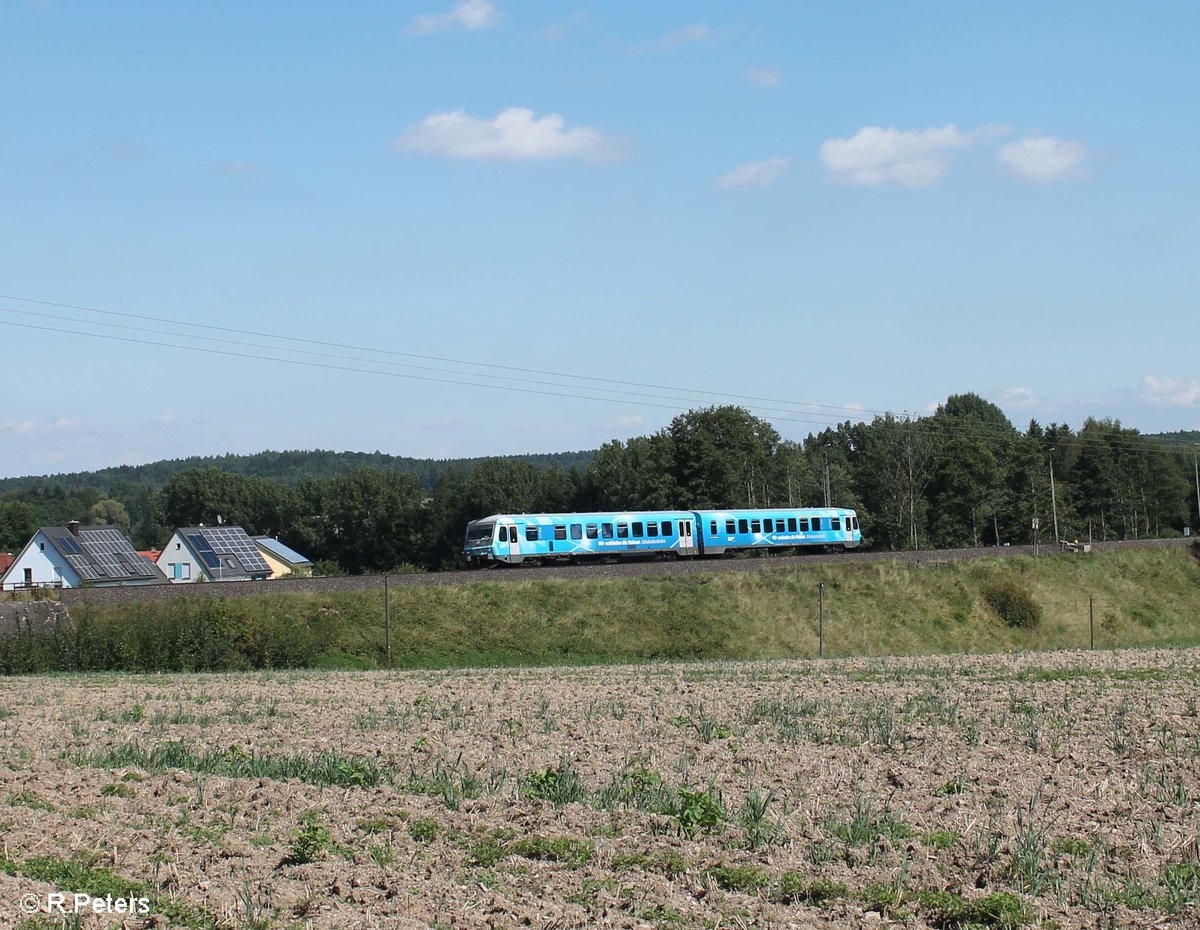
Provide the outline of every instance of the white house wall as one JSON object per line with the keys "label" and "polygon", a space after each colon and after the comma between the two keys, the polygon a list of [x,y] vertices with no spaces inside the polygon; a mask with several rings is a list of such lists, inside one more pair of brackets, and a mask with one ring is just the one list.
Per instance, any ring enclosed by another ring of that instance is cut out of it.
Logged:
{"label": "white house wall", "polygon": [[[187,545],[183,542],[181,534],[176,532],[157,557],[156,563],[172,583],[189,583],[203,580],[203,570]],[[178,566],[177,570],[171,566]]]}
{"label": "white house wall", "polygon": [[51,585],[60,584],[64,587],[78,587],[81,583],[79,577],[44,534],[39,531],[21,552],[4,575],[3,582],[3,590],[14,590],[22,588],[25,583],[25,569],[31,569],[31,579],[34,585]]}

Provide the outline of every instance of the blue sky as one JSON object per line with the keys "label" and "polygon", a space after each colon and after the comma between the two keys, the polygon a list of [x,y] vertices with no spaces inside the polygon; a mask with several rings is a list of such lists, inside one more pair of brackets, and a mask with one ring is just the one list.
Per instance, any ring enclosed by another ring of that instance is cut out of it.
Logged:
{"label": "blue sky", "polygon": [[1200,5],[1088,3],[614,3],[569,5],[478,0],[401,3],[164,3],[8,0],[0,15],[0,325],[8,398],[0,417],[0,475],[45,473],[199,454],[319,447],[444,457],[574,449],[656,430],[687,406],[740,401],[795,439],[832,421],[888,411],[923,413],[950,394],[973,390],[998,403],[1016,424],[1110,416],[1146,431],[1200,428],[1198,337]]}

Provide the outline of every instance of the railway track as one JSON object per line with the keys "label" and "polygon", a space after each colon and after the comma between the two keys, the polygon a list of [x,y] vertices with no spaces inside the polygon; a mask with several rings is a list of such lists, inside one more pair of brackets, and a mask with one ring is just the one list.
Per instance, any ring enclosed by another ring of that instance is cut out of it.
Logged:
{"label": "railway track", "polygon": [[[891,561],[909,564],[942,564],[990,558],[1022,556],[1048,556],[1086,558],[1086,554],[1061,554],[1054,546],[1025,546],[909,551],[858,551],[796,555],[764,555],[752,557],[588,564],[569,566],[515,567],[390,575],[385,578],[390,586],[429,586],[643,577],[676,577],[727,572],[747,572],[829,565]],[[322,593],[383,589],[385,575],[366,575],[299,579],[283,579],[267,582],[238,582],[134,587],[63,589],[60,599],[67,604],[111,604],[162,600],[183,596],[237,597],[292,593]],[[1092,544],[1093,551],[1109,552],[1138,548],[1183,548],[1192,541],[1185,539],[1153,539]]]}

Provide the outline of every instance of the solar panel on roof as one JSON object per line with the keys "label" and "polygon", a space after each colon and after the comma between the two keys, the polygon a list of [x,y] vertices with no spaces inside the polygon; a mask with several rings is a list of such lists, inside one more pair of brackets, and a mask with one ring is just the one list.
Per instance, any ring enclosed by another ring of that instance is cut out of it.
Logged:
{"label": "solar panel on roof", "polygon": [[82,550],[76,540],[70,536],[58,537],[58,542],[64,551],[69,554],[82,554]]}
{"label": "solar panel on roof", "polygon": [[199,555],[206,566],[211,569],[215,569],[219,567],[220,563],[212,547],[206,539],[198,533],[196,534],[188,534],[187,539],[194,549]]}
{"label": "solar panel on roof", "polygon": [[71,554],[66,556],[68,562],[80,577],[85,580],[99,580],[100,577],[86,558],[82,555]]}

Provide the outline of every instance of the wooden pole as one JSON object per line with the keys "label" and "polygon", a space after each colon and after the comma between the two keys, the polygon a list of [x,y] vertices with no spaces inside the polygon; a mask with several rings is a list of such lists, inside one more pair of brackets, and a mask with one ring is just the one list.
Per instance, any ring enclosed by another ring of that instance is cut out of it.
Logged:
{"label": "wooden pole", "polygon": [[391,621],[389,576],[385,573],[384,583],[385,603],[385,644],[386,662],[389,668],[392,663]]}
{"label": "wooden pole", "polygon": [[825,584],[823,581],[819,583],[819,647],[818,653],[819,657],[823,657],[824,653],[824,590]]}

